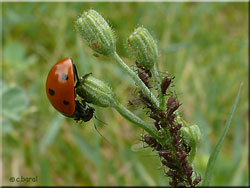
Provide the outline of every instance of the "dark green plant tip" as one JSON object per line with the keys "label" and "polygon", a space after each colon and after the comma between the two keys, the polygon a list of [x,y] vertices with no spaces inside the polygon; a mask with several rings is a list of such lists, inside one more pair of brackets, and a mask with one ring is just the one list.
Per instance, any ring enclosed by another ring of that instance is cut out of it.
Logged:
{"label": "dark green plant tip", "polygon": [[97,12],[93,10],[89,10],[80,15],[75,22],[75,26],[77,31],[79,31],[79,32],[90,48],[91,48],[96,52],[106,56],[109,56],[116,51],[116,39],[114,33],[111,28],[102,16]]}
{"label": "dark green plant tip", "polygon": [[157,45],[155,41],[151,35],[146,28],[140,27],[136,29],[135,30],[132,34],[131,34],[127,40],[127,45],[130,55],[140,64],[149,69],[156,63],[159,55],[158,53],[158,49]]}

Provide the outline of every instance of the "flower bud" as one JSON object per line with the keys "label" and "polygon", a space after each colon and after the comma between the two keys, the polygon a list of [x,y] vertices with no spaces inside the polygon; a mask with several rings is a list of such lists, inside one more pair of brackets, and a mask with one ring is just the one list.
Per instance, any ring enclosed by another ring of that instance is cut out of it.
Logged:
{"label": "flower bud", "polygon": [[200,129],[199,129],[198,125],[194,125],[190,126],[184,126],[180,129],[181,135],[185,144],[190,147],[191,147],[191,149],[189,157],[189,161],[192,162],[195,156],[198,144],[200,143],[201,135]]}
{"label": "flower bud", "polygon": [[131,34],[127,40],[127,46],[129,50],[129,52],[136,61],[140,64],[149,69],[152,67],[157,60],[158,56],[158,50],[157,45],[153,38],[148,31],[148,30],[142,27],[139,27]]}
{"label": "flower bud", "polygon": [[105,107],[113,107],[117,106],[118,102],[115,96],[110,87],[100,80],[97,79],[91,76],[87,76],[86,78],[82,79],[76,89],[76,93],[86,101],[86,102],[91,103],[98,106]]}
{"label": "flower bud", "polygon": [[78,18],[75,23],[75,28],[79,31],[81,35],[88,44],[94,51],[106,56],[108,56],[115,52],[116,48],[116,39],[114,34],[112,30],[108,24],[102,16],[97,12],[93,10],[88,10],[90,11],[85,12],[81,15]]}

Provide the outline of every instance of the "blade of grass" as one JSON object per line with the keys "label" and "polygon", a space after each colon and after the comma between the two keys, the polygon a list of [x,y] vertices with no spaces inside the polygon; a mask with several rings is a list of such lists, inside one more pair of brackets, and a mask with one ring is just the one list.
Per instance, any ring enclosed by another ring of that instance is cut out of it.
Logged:
{"label": "blade of grass", "polygon": [[63,118],[63,116],[61,115],[60,115],[56,116],[56,117],[52,119],[51,123],[45,135],[42,139],[40,143],[40,148],[42,153],[45,153],[48,146],[53,142],[57,135],[60,129],[61,125],[61,121]]}
{"label": "blade of grass", "polygon": [[224,140],[229,130],[232,118],[235,111],[238,103],[239,101],[241,88],[243,84],[241,83],[240,87],[237,94],[234,104],[231,111],[228,119],[226,123],[226,126],[218,142],[211,155],[210,156],[206,169],[204,179],[202,183],[202,186],[209,186],[209,185],[211,181],[215,164],[217,158],[220,150],[222,146]]}
{"label": "blade of grass", "polygon": [[98,163],[99,164],[98,152],[95,147],[93,150],[93,146],[88,143],[90,142],[88,142],[83,138],[82,137],[80,133],[78,131],[80,130],[74,129],[72,131],[77,145],[84,156],[90,161],[97,167]]}

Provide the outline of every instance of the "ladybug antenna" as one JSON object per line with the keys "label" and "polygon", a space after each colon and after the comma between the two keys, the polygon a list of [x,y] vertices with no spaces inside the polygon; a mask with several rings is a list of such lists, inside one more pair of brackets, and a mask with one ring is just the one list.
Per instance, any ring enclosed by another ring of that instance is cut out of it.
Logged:
{"label": "ladybug antenna", "polygon": [[110,143],[108,144],[112,145],[103,135],[99,132],[95,123],[94,121],[94,126],[96,130],[101,137],[104,137],[102,138],[108,142],[106,143]]}
{"label": "ladybug antenna", "polygon": [[96,117],[98,116],[94,115],[94,118],[100,122],[105,125],[106,125],[108,124],[98,118]]}

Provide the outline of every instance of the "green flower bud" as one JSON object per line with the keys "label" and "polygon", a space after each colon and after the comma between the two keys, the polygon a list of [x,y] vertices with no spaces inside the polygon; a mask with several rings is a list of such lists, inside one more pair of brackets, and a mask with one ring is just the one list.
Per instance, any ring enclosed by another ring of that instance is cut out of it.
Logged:
{"label": "green flower bud", "polygon": [[140,64],[149,69],[153,66],[156,61],[157,63],[158,54],[158,50],[157,45],[153,38],[148,31],[148,30],[142,27],[139,27],[131,34],[127,40],[127,46],[129,50],[129,52],[136,61]]}
{"label": "green flower bud", "polygon": [[88,44],[94,51],[106,56],[110,55],[116,51],[116,39],[114,34],[112,30],[108,24],[102,16],[97,12],[93,10],[88,10],[90,11],[85,12],[80,16],[78,18],[75,23],[75,28],[79,31],[81,35]]}
{"label": "green flower bud", "polygon": [[86,78],[82,79],[76,89],[76,93],[81,97],[87,102],[91,103],[98,106],[105,107],[113,107],[117,106],[118,102],[115,96],[110,87],[100,80],[97,79],[91,76],[86,76]]}
{"label": "green flower bud", "polygon": [[189,161],[192,162],[194,158],[196,153],[197,147],[199,145],[201,138],[201,133],[199,128],[198,125],[193,125],[191,126],[183,126],[180,130],[181,135],[185,144],[190,147],[191,147],[191,149],[189,157]]}

